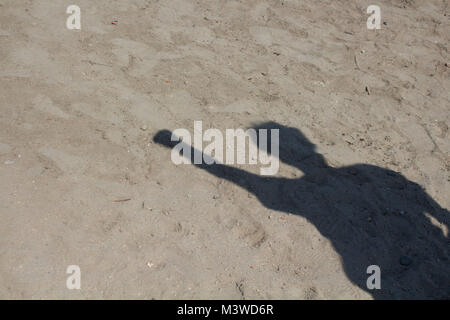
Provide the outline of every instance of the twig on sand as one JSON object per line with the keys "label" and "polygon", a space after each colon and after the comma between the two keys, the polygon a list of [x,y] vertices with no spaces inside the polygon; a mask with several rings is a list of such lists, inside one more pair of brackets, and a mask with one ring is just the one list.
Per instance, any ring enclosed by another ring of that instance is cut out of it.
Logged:
{"label": "twig on sand", "polygon": [[132,199],[130,198],[125,198],[127,199],[123,199],[113,200],[113,202],[124,202],[129,201]]}
{"label": "twig on sand", "polygon": [[354,57],[354,61],[356,66],[359,71],[360,69],[357,59],[357,57],[355,54]]}
{"label": "twig on sand", "polygon": [[82,62],[86,62],[90,64],[91,65],[99,65],[101,66],[112,67],[111,65],[100,63],[94,61],[88,60],[81,60]]}

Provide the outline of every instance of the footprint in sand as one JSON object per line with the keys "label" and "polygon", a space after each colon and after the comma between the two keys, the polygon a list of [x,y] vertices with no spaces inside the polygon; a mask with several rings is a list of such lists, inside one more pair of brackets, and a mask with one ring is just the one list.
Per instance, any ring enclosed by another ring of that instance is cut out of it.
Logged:
{"label": "footprint in sand", "polygon": [[58,107],[54,105],[53,101],[48,97],[44,95],[40,94],[33,99],[33,107],[37,110],[41,111],[41,112],[49,114],[55,117],[63,118],[64,119],[68,119],[72,116],[62,110]]}

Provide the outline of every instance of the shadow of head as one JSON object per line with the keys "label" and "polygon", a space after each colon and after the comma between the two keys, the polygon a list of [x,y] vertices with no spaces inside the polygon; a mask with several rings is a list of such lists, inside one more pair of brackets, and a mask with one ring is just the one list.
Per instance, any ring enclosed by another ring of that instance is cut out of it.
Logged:
{"label": "shadow of head", "polygon": [[272,139],[271,130],[278,129],[279,131],[279,159],[286,164],[296,167],[303,171],[308,171],[309,167],[322,168],[327,167],[326,161],[322,155],[316,152],[316,145],[311,142],[299,129],[282,125],[273,121],[254,125],[253,127],[257,132],[257,141],[254,141],[259,149],[261,144],[259,130],[262,129],[267,129],[267,150],[270,155],[272,153],[271,146],[272,146],[271,139]]}

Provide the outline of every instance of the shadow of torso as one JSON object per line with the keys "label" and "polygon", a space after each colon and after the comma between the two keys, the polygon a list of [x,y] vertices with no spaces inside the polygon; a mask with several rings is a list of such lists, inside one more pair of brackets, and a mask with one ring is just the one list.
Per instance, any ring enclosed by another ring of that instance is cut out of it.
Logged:
{"label": "shadow of torso", "polygon": [[[252,176],[245,179],[245,188],[256,195],[261,203],[268,208],[304,217],[315,226],[322,235],[330,240],[335,249],[341,256],[344,269],[350,280],[362,289],[370,292],[375,299],[450,298],[450,278],[449,274],[450,242],[446,233],[448,212],[440,208],[424,191],[419,185],[409,181],[396,172],[370,165],[354,165],[336,169],[331,167],[310,169],[306,175],[298,179],[270,178]],[[366,283],[369,276],[366,272],[369,265],[378,265],[381,270],[381,290],[368,290]],[[439,223],[431,223],[430,216]]]}

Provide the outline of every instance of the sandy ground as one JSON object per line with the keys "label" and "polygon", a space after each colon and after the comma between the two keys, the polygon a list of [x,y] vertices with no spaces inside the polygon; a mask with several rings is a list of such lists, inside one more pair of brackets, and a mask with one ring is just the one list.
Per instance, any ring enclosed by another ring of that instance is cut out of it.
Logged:
{"label": "sandy ground", "polygon": [[[450,9],[448,0],[378,0],[384,23],[381,30],[366,29],[366,8],[374,2],[334,0],[281,1],[99,0],[48,1],[0,0],[0,299],[172,298],[295,299],[450,298],[449,212],[450,204],[450,88],[449,71]],[[257,166],[242,165],[215,171],[189,165],[175,166],[170,159],[170,150],[152,140],[159,130],[183,128],[193,131],[193,120],[202,120],[204,128],[248,128],[260,125],[281,128],[279,176],[261,180]],[[81,8],[81,30],[66,30],[66,7],[75,3]],[[381,290],[366,289],[366,267],[372,264],[381,266]],[[66,289],[67,265],[81,266],[81,290]]]}

